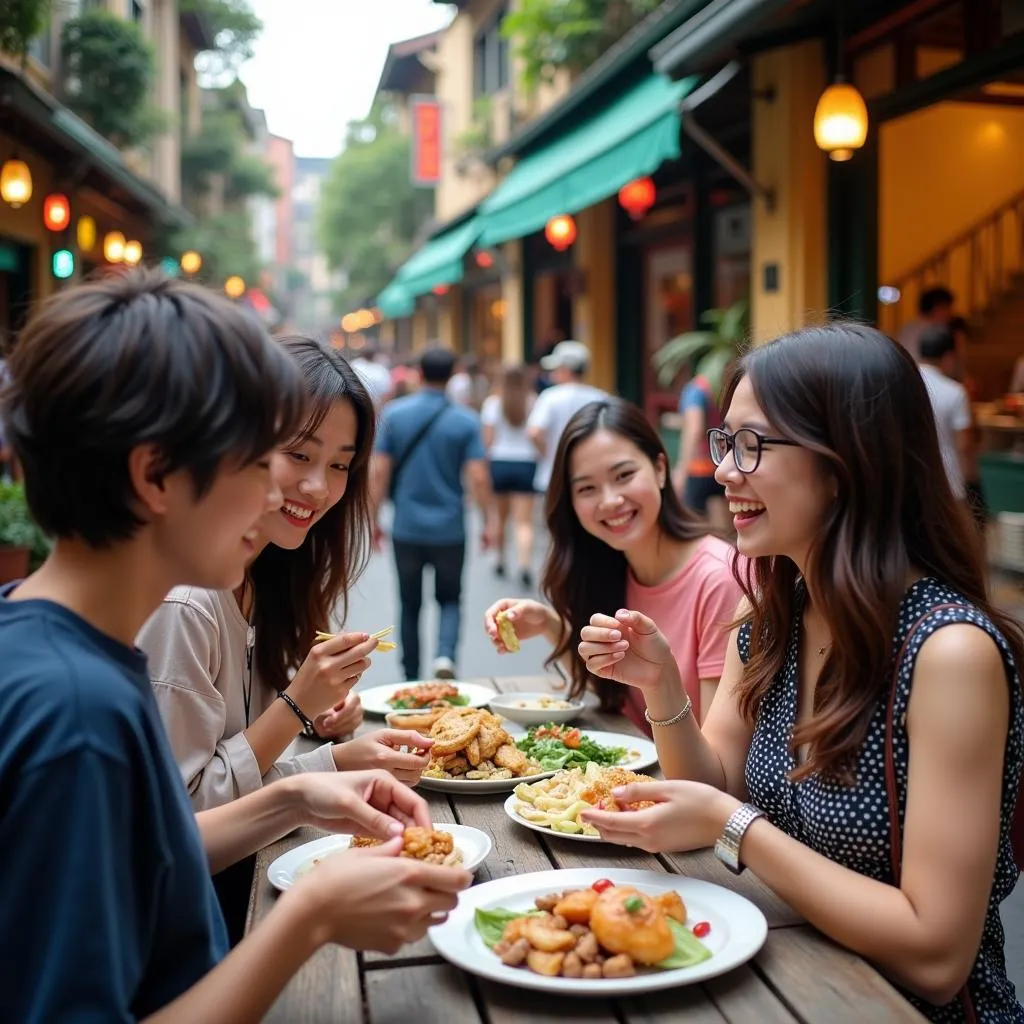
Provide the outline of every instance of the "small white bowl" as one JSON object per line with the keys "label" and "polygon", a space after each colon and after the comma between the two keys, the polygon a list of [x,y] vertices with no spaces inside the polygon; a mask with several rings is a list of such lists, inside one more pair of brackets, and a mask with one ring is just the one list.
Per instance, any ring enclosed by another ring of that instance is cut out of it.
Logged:
{"label": "small white bowl", "polygon": [[[537,693],[516,693],[500,694],[490,699],[489,704],[492,710],[503,717],[526,727],[548,723],[567,723],[580,716],[584,709],[583,700],[569,700],[550,693],[535,692]],[[548,707],[541,706],[546,701],[554,702],[554,706]]]}

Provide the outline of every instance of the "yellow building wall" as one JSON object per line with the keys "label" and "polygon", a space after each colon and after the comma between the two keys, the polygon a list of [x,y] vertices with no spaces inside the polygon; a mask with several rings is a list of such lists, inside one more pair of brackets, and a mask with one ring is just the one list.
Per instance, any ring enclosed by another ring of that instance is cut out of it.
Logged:
{"label": "yellow building wall", "polygon": [[616,317],[615,212],[613,200],[608,199],[576,214],[578,236],[573,248],[575,265],[585,276],[585,288],[574,298],[573,317],[577,339],[588,345],[592,352],[591,383],[614,393],[617,377],[617,351],[615,332]]}
{"label": "yellow building wall", "polygon": [[504,244],[502,252],[506,270],[501,279],[502,289],[503,317],[502,322],[502,361],[507,364],[515,364],[523,362],[525,355],[525,339],[522,267],[523,247],[522,240],[514,240]]}
{"label": "yellow building wall", "polygon": [[1024,188],[1024,109],[1005,106],[945,102],[881,125],[879,163],[879,279],[884,284],[899,277]]}
{"label": "yellow building wall", "polygon": [[[816,103],[826,83],[824,62],[820,43],[813,41],[770,51],[753,59],[753,176],[761,185],[774,189],[774,206],[770,208],[761,197],[753,199],[752,292],[751,326],[754,342],[762,342],[799,327],[825,319],[827,299],[826,204],[826,158],[813,141],[813,119]],[[777,269],[777,288],[766,290],[765,270],[771,266]],[[774,90],[773,101],[755,94]]]}

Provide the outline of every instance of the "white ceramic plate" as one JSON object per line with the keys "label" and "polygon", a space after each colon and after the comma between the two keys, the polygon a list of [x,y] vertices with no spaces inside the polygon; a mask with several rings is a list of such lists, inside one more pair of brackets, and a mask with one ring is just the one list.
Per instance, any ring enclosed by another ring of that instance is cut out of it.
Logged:
{"label": "white ceramic plate", "polygon": [[556,831],[549,827],[533,822],[521,817],[516,813],[515,806],[518,800],[515,793],[511,793],[503,805],[504,811],[509,818],[518,825],[551,837],[588,843],[603,843],[607,841],[598,836],[593,836],[580,833],[565,833]]}
{"label": "white ceramic plate", "polygon": [[[382,717],[395,710],[387,702],[397,691],[418,684],[412,682],[378,686],[355,691],[360,698],[365,713]],[[452,684],[457,688],[460,694],[469,698],[468,707],[483,707],[497,694],[493,688],[474,683],[451,680]],[[433,680],[423,680],[422,682],[433,682]]]}
{"label": "white ceramic plate", "polygon": [[[761,911],[747,899],[719,886],[678,875],[640,870],[607,868],[556,870],[509,877],[486,882],[462,893],[457,907],[444,923],[429,929],[430,940],[439,954],[467,972],[517,987],[572,995],[615,997],[691,984],[722,974],[746,962],[759,951],[767,935],[767,923]],[[621,885],[629,884],[650,895],[673,889],[679,893],[687,907],[687,927],[706,920],[712,927],[703,941],[713,954],[709,959],[691,967],[669,970],[650,969],[629,978],[593,980],[543,977],[524,968],[507,967],[483,942],[474,925],[474,910],[502,907],[514,910],[533,908],[535,898],[554,892],[586,887],[604,876]]]}
{"label": "white ceramic plate", "polygon": [[[352,838],[351,834],[333,834],[310,842],[290,850],[273,861],[268,868],[268,881],[282,892],[294,885],[302,870],[313,858],[324,857],[338,850],[347,849]],[[491,837],[487,833],[475,828],[457,824],[437,823],[435,829],[452,834],[456,848],[462,853],[463,862],[461,866],[467,870],[473,870],[481,864],[489,854],[493,845]]]}
{"label": "white ceramic plate", "polygon": [[[490,707],[494,712],[511,721],[524,726],[542,725],[549,722],[558,723],[567,723],[578,717],[585,709],[584,703],[578,700],[570,702],[554,693],[535,693],[517,693],[499,694],[490,700]],[[520,706],[535,704],[543,698],[564,701],[572,705],[567,708],[547,708]]]}
{"label": "white ceramic plate", "polygon": [[[521,783],[530,783],[551,777],[557,772],[550,771],[524,777],[494,780],[441,779],[421,777],[418,787],[434,791],[467,795],[510,792]],[[617,766],[636,771],[640,771],[657,763],[657,752],[655,744],[647,739],[624,734],[583,729],[583,733],[602,746],[627,748],[627,759]],[[517,741],[527,734],[521,729],[509,729],[510,736]],[[551,829],[541,829],[549,834]]]}

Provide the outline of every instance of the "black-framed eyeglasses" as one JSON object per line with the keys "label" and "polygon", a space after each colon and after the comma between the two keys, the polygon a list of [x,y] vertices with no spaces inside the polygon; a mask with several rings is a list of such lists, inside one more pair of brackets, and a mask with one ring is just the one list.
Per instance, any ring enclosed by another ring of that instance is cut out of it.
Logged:
{"label": "black-framed eyeglasses", "polygon": [[742,428],[731,434],[721,428],[712,428],[707,431],[711,459],[716,466],[721,465],[731,449],[736,467],[742,473],[747,474],[755,472],[760,464],[763,447],[773,445],[781,445],[799,447],[799,443],[789,439],[762,435],[750,428]]}

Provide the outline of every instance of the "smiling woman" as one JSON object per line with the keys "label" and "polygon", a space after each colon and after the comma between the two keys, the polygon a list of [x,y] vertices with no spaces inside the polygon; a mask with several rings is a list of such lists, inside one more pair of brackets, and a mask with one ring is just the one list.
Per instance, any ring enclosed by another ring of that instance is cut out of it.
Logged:
{"label": "smiling woman", "polygon": [[727,627],[734,615],[741,592],[732,571],[735,552],[727,543],[709,534],[702,520],[684,510],[669,478],[667,456],[661,441],[638,407],[617,398],[588,404],[570,420],[559,442],[546,503],[546,518],[553,541],[543,575],[543,589],[552,607],[533,601],[500,600],[486,613],[485,626],[500,650],[507,649],[500,636],[497,617],[503,614],[521,641],[544,633],[554,648],[552,660],[561,659],[572,675],[571,695],[576,697],[592,686],[608,709],[621,710],[650,736],[645,702],[640,692],[594,676],[575,654],[581,631],[595,612],[639,607],[667,626],[686,692],[678,692],[678,707],[684,707],[688,696],[698,720],[710,704],[724,663]]}

